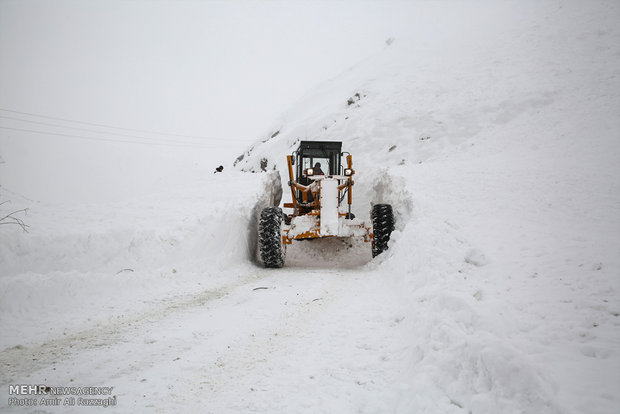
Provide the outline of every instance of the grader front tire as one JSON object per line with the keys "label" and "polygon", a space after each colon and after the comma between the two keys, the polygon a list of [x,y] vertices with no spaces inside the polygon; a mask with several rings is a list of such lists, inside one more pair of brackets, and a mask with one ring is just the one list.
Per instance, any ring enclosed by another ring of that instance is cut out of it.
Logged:
{"label": "grader front tire", "polygon": [[281,230],[283,214],[281,208],[275,207],[266,207],[261,212],[258,231],[258,241],[261,259],[265,267],[270,268],[280,268],[284,265],[285,251],[282,241]]}
{"label": "grader front tire", "polygon": [[371,216],[373,227],[372,257],[375,257],[387,249],[391,233],[394,229],[394,224],[395,224],[392,206],[388,204],[377,204],[372,207]]}

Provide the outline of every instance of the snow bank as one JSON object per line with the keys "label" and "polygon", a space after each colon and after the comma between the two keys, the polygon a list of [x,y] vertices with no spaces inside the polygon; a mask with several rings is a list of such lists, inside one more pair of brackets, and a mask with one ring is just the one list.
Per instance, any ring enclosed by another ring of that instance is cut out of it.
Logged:
{"label": "snow bank", "polygon": [[[193,187],[170,189],[162,193],[127,202],[85,205],[55,205],[40,203],[31,206],[25,219],[29,226],[27,234],[15,226],[4,229],[0,247],[0,322],[7,331],[2,337],[0,348],[21,345],[26,337],[28,341],[42,340],[59,332],[70,332],[86,324],[120,315],[153,301],[160,301],[220,283],[231,278],[228,270],[232,267],[247,267],[256,250],[256,215],[264,206],[278,204],[281,193],[278,176],[233,173],[207,175]],[[58,319],[65,321],[60,325],[52,322]]]}

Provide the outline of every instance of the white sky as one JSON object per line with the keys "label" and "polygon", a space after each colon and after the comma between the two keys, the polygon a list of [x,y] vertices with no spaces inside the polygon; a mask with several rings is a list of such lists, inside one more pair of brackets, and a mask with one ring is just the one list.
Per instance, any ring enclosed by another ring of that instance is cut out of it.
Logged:
{"label": "white sky", "polygon": [[[35,200],[88,201],[120,200],[158,191],[164,186],[176,186],[202,174],[210,174],[218,164],[230,166],[235,158],[259,138],[264,138],[277,117],[316,85],[383,51],[387,37],[407,38],[420,23],[433,25],[434,17],[443,14],[441,3],[425,1],[239,1],[0,0],[0,199],[24,197]],[[102,128],[92,124],[213,138],[199,141],[203,148],[169,145],[197,141],[193,138]],[[119,141],[145,141],[135,136],[148,136],[147,142],[139,145]],[[86,122],[64,122],[57,118]],[[23,114],[42,114],[45,118]]]}
{"label": "white sky", "polygon": [[[254,140],[264,133],[277,116],[316,84],[337,74],[382,49],[388,37],[397,37],[407,32],[411,14],[416,12],[414,2],[365,1],[67,1],[0,0],[0,108],[131,128],[213,137],[230,140]],[[35,125],[0,118],[0,125],[31,129]],[[10,132],[0,129],[0,137]],[[19,117],[5,112],[2,116]]]}

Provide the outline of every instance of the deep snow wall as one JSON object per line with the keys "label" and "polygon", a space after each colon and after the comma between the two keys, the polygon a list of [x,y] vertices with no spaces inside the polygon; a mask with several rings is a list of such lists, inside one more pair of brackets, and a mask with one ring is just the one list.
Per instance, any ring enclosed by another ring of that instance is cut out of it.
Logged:
{"label": "deep snow wall", "polygon": [[[204,175],[184,187],[173,187],[149,196],[126,201],[95,204],[52,204],[21,199],[13,193],[14,202],[30,207],[24,219],[29,226],[27,233],[17,226],[3,226],[0,242],[0,323],[5,332],[0,343],[0,347],[17,346],[25,339],[36,340],[57,332],[70,332],[94,319],[104,320],[116,315],[121,315],[173,295],[185,294],[240,277],[254,267],[256,244],[256,212],[265,206],[279,203],[281,191],[277,174],[248,174],[228,171],[224,173]],[[36,315],[52,315],[66,322],[40,329],[47,319]],[[231,276],[230,269],[244,269]],[[88,312],[79,312],[83,306],[88,306]],[[30,334],[29,325],[36,334]]]}

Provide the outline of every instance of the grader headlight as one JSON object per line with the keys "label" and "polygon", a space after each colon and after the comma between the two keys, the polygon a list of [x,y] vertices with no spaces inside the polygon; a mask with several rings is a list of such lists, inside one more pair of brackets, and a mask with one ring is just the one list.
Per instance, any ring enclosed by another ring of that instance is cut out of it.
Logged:
{"label": "grader headlight", "polygon": [[344,174],[345,176],[349,176],[353,175],[354,172],[353,169],[349,168],[345,168],[344,170]]}

